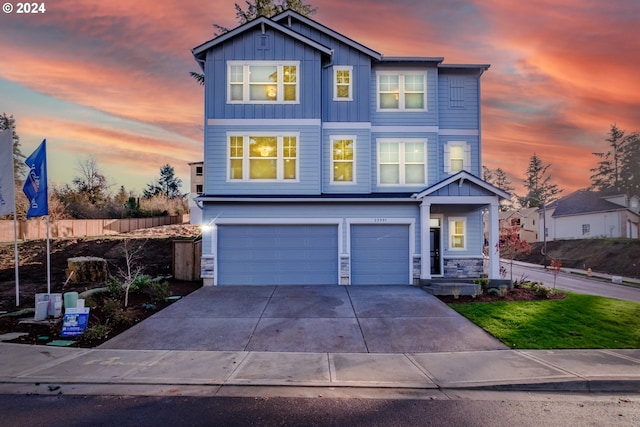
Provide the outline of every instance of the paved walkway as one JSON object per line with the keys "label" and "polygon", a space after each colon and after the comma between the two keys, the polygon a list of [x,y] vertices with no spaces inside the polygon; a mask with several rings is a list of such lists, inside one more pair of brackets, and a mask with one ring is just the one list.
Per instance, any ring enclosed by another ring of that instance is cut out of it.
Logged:
{"label": "paved walkway", "polygon": [[[349,390],[379,388],[427,393],[443,389],[476,389],[640,393],[640,350],[583,350],[527,351],[502,350],[463,352],[388,354],[346,353],[318,353],[244,352],[82,349],[33,346],[0,343],[0,393],[133,394],[189,394],[189,388],[197,387],[198,394],[219,395],[231,390],[241,394],[255,395],[261,387],[309,387],[321,394],[325,390],[347,387],[343,395],[350,395]],[[283,395],[276,391],[269,395]]]}

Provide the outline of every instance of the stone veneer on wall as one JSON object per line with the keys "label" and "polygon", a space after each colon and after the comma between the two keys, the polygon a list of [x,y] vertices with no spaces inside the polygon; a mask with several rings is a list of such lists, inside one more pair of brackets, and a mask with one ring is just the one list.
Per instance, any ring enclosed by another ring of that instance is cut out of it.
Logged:
{"label": "stone veneer on wall", "polygon": [[444,260],[444,277],[449,278],[475,278],[482,277],[484,272],[483,267],[483,259],[479,258],[448,258]]}

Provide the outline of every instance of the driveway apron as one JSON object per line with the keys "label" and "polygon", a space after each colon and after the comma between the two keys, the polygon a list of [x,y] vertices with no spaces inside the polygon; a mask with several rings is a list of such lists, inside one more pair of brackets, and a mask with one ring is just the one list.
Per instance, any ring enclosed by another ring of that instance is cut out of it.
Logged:
{"label": "driveway apron", "polygon": [[411,353],[444,352],[506,349],[507,347],[433,296],[415,286],[225,286],[201,288],[100,346],[106,349],[240,351],[356,353]]}

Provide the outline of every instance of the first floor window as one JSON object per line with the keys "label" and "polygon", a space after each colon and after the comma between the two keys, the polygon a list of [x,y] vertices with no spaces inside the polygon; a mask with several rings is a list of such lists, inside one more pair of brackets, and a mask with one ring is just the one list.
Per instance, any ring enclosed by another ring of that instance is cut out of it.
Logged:
{"label": "first floor window", "polygon": [[378,166],[379,184],[384,185],[422,185],[426,183],[426,142],[422,140],[407,140],[402,142],[398,142],[385,140],[378,140]]}
{"label": "first floor window", "polygon": [[449,245],[450,249],[455,250],[462,250],[466,248],[466,222],[464,218],[451,218],[449,222]]}
{"label": "first floor window", "polygon": [[332,156],[332,182],[346,182],[350,183],[354,182],[355,141],[355,137],[348,137],[336,136],[331,138]]}
{"label": "first floor window", "polygon": [[229,180],[261,180],[280,181],[297,179],[297,135],[230,135],[229,140]]}

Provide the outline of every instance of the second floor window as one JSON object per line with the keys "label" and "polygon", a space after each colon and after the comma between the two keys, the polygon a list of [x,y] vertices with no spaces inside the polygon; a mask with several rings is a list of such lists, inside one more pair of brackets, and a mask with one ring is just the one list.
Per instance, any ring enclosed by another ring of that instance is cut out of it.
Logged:
{"label": "second floor window", "polygon": [[229,140],[229,173],[228,177],[230,181],[283,181],[296,180],[298,174],[297,135],[272,135],[268,136],[254,135],[230,135]]}
{"label": "second floor window", "polygon": [[444,163],[444,168],[446,173],[453,174],[463,170],[470,171],[470,147],[465,141],[451,141],[445,144]]}
{"label": "second floor window", "polygon": [[334,101],[349,101],[353,99],[352,90],[352,66],[334,66],[334,80],[335,84],[334,91]]}
{"label": "second floor window", "polygon": [[423,73],[397,73],[382,72],[377,74],[377,84],[378,98],[377,102],[379,111],[395,111],[399,110],[416,111],[426,110],[426,75]]}
{"label": "second floor window", "polygon": [[297,62],[287,62],[279,63],[268,61],[253,61],[246,63],[231,61],[228,64],[228,93],[227,98],[229,103],[297,103],[299,99],[299,68]]}
{"label": "second floor window", "polygon": [[332,171],[331,169],[332,182],[337,183],[345,182],[350,183],[354,183],[355,137],[340,137],[336,136],[331,138],[332,148]]}
{"label": "second floor window", "polygon": [[397,142],[389,140],[378,140],[378,181],[380,185],[422,185],[426,183],[426,143],[422,140]]}

